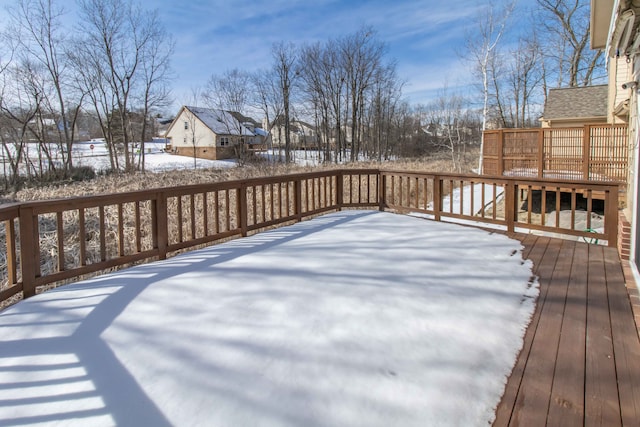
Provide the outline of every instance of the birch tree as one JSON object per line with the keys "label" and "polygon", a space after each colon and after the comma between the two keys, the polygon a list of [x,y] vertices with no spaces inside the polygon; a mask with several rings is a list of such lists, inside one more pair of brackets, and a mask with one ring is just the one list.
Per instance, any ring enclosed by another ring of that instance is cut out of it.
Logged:
{"label": "birch tree", "polygon": [[[476,30],[467,37],[467,49],[475,66],[476,72],[480,77],[482,82],[482,131],[486,130],[490,104],[490,76],[492,71],[491,66],[495,59],[500,42],[504,34],[510,16],[515,6],[515,1],[510,2],[502,5],[491,3],[485,7],[478,20]],[[481,174],[483,165],[482,151],[484,147],[484,137],[482,137],[480,150],[481,154],[479,158],[478,170]]]}

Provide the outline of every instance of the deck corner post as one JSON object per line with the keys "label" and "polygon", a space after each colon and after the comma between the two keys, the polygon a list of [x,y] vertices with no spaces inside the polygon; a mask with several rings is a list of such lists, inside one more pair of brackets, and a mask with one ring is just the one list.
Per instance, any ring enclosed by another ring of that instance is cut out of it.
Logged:
{"label": "deck corner post", "polygon": [[294,212],[295,220],[298,222],[302,221],[302,179],[297,177],[294,181]]}
{"label": "deck corner post", "polygon": [[344,202],[344,175],[342,170],[338,170],[336,173],[336,181],[337,179],[336,186],[337,210],[340,211],[342,210]]}
{"label": "deck corner post", "polygon": [[246,182],[241,182],[237,190],[236,196],[237,212],[237,218],[238,218],[241,235],[242,237],[246,237],[248,232],[248,218],[247,195],[247,186]]}
{"label": "deck corner post", "polygon": [[378,170],[378,193],[379,211],[384,211],[386,207],[386,176],[383,171]]}
{"label": "deck corner post", "polygon": [[443,185],[443,182],[441,177],[437,175],[433,175],[433,189],[434,197],[433,204],[434,218],[437,222],[441,220],[442,203]]}
{"label": "deck corner post", "polygon": [[159,259],[162,260],[166,259],[167,255],[168,237],[168,225],[167,202],[167,194],[161,191],[156,194],[156,198],[153,202],[153,217],[152,226],[154,230],[154,246],[157,250]]}
{"label": "deck corner post", "polygon": [[25,207],[21,206],[19,210],[19,220],[21,268],[23,292],[24,299],[34,296],[36,293],[36,279],[39,269],[39,241],[38,218],[34,212],[33,208]]}
{"label": "deck corner post", "polygon": [[617,186],[613,186],[606,191],[605,221],[605,233],[607,236],[608,246],[611,247],[617,248],[618,244],[619,220],[618,203],[618,190]]}

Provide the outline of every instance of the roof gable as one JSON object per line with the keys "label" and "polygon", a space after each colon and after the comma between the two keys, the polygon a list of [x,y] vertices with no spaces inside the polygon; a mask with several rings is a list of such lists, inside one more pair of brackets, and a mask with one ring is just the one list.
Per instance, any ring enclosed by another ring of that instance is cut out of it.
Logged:
{"label": "roof gable", "polygon": [[184,109],[189,111],[214,133],[218,135],[230,135],[253,136],[254,134],[234,117],[233,113],[228,111],[206,108],[189,106],[185,106]]}
{"label": "roof gable", "polygon": [[598,86],[577,87],[550,89],[547,98],[544,109],[543,120],[574,119],[585,118],[606,117],[607,113],[607,107],[608,85],[596,85]]}

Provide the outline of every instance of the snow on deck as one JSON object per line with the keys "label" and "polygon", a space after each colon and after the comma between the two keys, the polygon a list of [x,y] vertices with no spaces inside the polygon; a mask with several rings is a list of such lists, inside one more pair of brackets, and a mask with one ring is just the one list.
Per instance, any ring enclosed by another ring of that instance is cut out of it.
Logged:
{"label": "snow on deck", "polygon": [[539,290],[531,280],[531,263],[520,258],[521,243],[501,235],[463,226],[374,211],[350,211],[337,213],[153,263],[58,288],[19,303],[0,313],[0,425],[54,425],[301,426],[361,426],[487,425],[491,420],[516,357]]}

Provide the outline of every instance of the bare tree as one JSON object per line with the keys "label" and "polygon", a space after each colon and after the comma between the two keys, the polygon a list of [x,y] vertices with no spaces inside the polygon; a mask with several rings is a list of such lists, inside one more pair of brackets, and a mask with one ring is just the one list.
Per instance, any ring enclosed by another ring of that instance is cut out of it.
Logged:
{"label": "bare tree", "polygon": [[[128,0],[79,0],[81,19],[80,29],[83,37],[76,45],[76,66],[82,76],[81,80],[92,93],[90,96],[101,118],[107,141],[113,154],[117,154],[118,149],[122,149],[124,157],[124,171],[135,170],[134,152],[131,148],[132,138],[132,112],[138,105],[146,114],[152,105],[166,99],[166,90],[163,86],[168,75],[168,60],[172,50],[172,44],[167,35],[161,28],[156,11],[147,11]],[[112,167],[118,168],[117,160],[112,162]]]}
{"label": "bare tree", "polygon": [[[224,111],[237,113],[241,116],[245,115],[252,99],[251,84],[251,78],[250,74],[237,69],[227,71],[220,75],[212,75],[209,80],[204,90],[203,97],[207,105],[211,108]],[[237,159],[241,162],[246,161],[247,151],[245,143],[245,138],[250,136],[240,120],[224,120],[222,124],[226,127],[229,134],[235,136],[235,141],[233,145]]]}
{"label": "bare tree", "polygon": [[322,139],[321,144],[323,148],[325,162],[331,161],[331,132],[333,128],[331,121],[331,104],[330,89],[327,83],[326,65],[323,60],[325,49],[322,44],[317,43],[303,47],[301,54],[301,81],[306,100],[312,106],[311,108],[314,113],[314,119],[315,125]]}
{"label": "bare tree", "polygon": [[17,62],[4,69],[2,75],[2,96],[0,100],[0,119],[2,120],[3,130],[0,134],[3,146],[4,160],[8,161],[10,169],[9,174],[9,183],[17,186],[20,181],[21,165],[24,165],[26,174],[30,176],[35,171],[30,163],[28,142],[33,135],[30,128],[37,114],[42,99],[40,88],[32,68],[34,64]]}
{"label": "bare tree", "polygon": [[83,94],[73,90],[70,82],[73,78],[66,53],[68,46],[67,33],[62,20],[65,15],[64,9],[52,0],[20,0],[9,10],[10,21],[7,31],[7,36],[16,46],[19,58],[23,64],[30,63],[32,69],[37,69],[42,78],[41,103],[38,112],[47,122],[54,122],[46,136],[47,142],[51,142],[52,133],[57,134],[56,141],[59,145],[64,171],[69,172],[73,165],[72,147],[75,138],[74,131]]}
{"label": "bare tree", "polygon": [[601,50],[591,50],[589,46],[590,15],[590,2],[586,0],[536,0],[541,16],[537,21],[543,26],[546,37],[544,41],[547,46],[545,50],[547,60],[556,63],[555,68],[557,75],[556,83],[558,87],[565,85],[574,86],[585,86],[590,84],[600,73],[604,74],[603,64],[604,60]]}
{"label": "bare tree", "polygon": [[385,44],[376,39],[374,30],[370,27],[365,27],[341,40],[340,47],[342,53],[348,92],[351,130],[351,161],[358,159],[361,143],[360,135],[362,127],[362,116],[366,95],[376,77],[380,77],[379,71],[382,66],[382,57],[385,50]]}
{"label": "bare tree", "polygon": [[[355,161],[361,152],[374,153],[381,156],[386,155],[388,146],[384,141],[392,134],[383,131],[391,122],[391,116],[395,110],[402,86],[398,81],[395,71],[395,62],[384,62],[385,44],[376,39],[374,30],[366,27],[354,33],[334,40],[303,47],[300,59],[301,90],[309,111],[313,111],[313,116],[322,139],[325,161],[330,161],[332,154],[335,161],[348,160]],[[370,130],[372,126],[377,126],[377,133]],[[373,140],[366,141],[362,138],[366,135]]]}
{"label": "bare tree", "polygon": [[200,87],[193,87],[192,86],[188,104],[185,108],[185,117],[186,121],[184,125],[185,127],[187,138],[190,140],[193,147],[193,162],[194,170],[197,169],[197,148],[199,140],[198,133],[196,132],[198,119],[192,110],[193,107],[197,108],[202,97],[202,93]]}
{"label": "bare tree", "polygon": [[170,99],[170,92],[168,83],[172,76],[171,70],[170,59],[174,49],[174,41],[158,20],[157,12],[153,12],[149,18],[148,27],[148,42],[144,44],[141,55],[141,77],[137,103],[141,105],[141,110],[143,122],[140,138],[141,153],[138,166],[140,170],[144,171],[145,165],[145,142],[148,138],[147,126],[149,122],[151,113],[154,109],[168,106]]}
{"label": "bare tree", "polygon": [[530,108],[533,103],[532,99],[536,90],[540,88],[543,75],[541,67],[541,49],[536,38],[529,39],[521,39],[517,47],[511,54],[512,60],[509,65],[509,69],[507,74],[507,78],[512,104],[510,108],[511,112],[511,126],[516,127],[531,126],[533,119],[530,113]]}
{"label": "bare tree", "polygon": [[290,43],[285,43],[281,42],[273,45],[272,50],[272,54],[274,62],[273,70],[278,82],[278,94],[281,99],[282,111],[282,122],[284,128],[285,148],[285,163],[291,162],[291,91],[298,73],[296,69],[297,55],[295,46]]}
{"label": "bare tree", "polygon": [[428,127],[433,131],[435,137],[433,140],[435,144],[449,152],[452,164],[457,172],[462,172],[461,166],[469,144],[473,141],[476,136],[474,130],[474,122],[471,110],[466,99],[460,95],[454,94],[449,94],[447,88],[444,88],[438,97],[427,106]]}
{"label": "bare tree", "polygon": [[366,149],[370,157],[375,158],[379,161],[386,160],[392,155],[395,147],[399,142],[395,138],[394,131],[399,118],[405,113],[400,106],[402,84],[397,78],[394,64],[378,69],[371,83],[370,98],[366,108],[368,118],[366,128],[369,128],[368,141]]}
{"label": "bare tree", "polygon": [[265,129],[268,133],[267,139],[273,150],[273,143],[272,126],[275,119],[281,116],[283,112],[283,108],[279,92],[276,75],[273,69],[263,71],[259,71],[251,75],[252,90],[253,96],[252,104],[254,108],[262,112],[265,118],[266,125]]}

